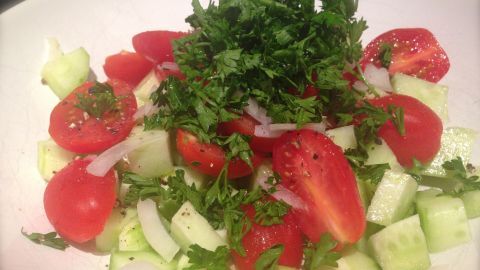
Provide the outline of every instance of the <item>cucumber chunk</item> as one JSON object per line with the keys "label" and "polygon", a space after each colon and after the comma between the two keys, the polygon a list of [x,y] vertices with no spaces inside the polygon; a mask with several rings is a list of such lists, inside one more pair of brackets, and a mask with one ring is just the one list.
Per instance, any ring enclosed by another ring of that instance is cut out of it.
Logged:
{"label": "cucumber chunk", "polygon": [[175,166],[172,175],[174,175],[176,170],[183,170],[184,172],[184,177],[185,183],[190,187],[193,183],[197,189],[201,189],[205,187],[205,186],[208,182],[208,176],[197,171],[189,167],[185,166]]}
{"label": "cucumber chunk", "polygon": [[139,221],[138,218],[133,218],[125,225],[119,234],[118,239],[118,250],[123,251],[138,251],[147,250],[151,249],[151,248],[144,236],[143,230]]}
{"label": "cucumber chunk", "polygon": [[446,250],[450,248],[467,242],[471,240],[470,228],[469,227],[468,220],[462,200],[458,198],[444,195],[445,196],[433,196],[431,197],[425,196],[421,199],[417,201],[417,211],[419,214],[421,225],[426,237],[428,248],[430,252],[438,252]]}
{"label": "cucumber chunk", "polygon": [[431,163],[421,174],[439,177],[443,177],[448,176],[442,166],[445,161],[449,161],[454,159],[458,156],[461,157],[465,165],[469,162],[472,152],[473,147],[477,133],[474,130],[466,128],[451,127],[444,130],[441,140],[441,146],[439,152]]}
{"label": "cucumber chunk", "polygon": [[372,258],[361,252],[351,249],[345,254],[337,261],[338,267],[332,269],[343,270],[380,270],[380,268]]}
{"label": "cucumber chunk", "polygon": [[178,261],[177,270],[182,270],[186,269],[192,265],[189,262],[189,257],[187,255],[183,254],[182,254],[179,259]]}
{"label": "cucumber chunk", "polygon": [[332,129],[326,131],[326,135],[337,145],[341,147],[343,151],[344,151],[349,148],[354,149],[357,147],[357,143],[354,132],[354,126],[352,125],[348,125],[350,126],[345,126]]}
{"label": "cucumber chunk", "polygon": [[[139,148],[129,153],[127,156],[130,166],[131,171],[145,177],[157,177],[170,174],[174,169],[171,153],[169,133],[162,130],[151,130],[147,133],[152,133],[159,137],[159,140]],[[141,136],[146,131],[143,131],[143,127],[135,127],[132,131],[132,136]]]}
{"label": "cucumber chunk", "polygon": [[354,244],[355,248],[361,252],[368,254],[369,252],[367,243],[370,236],[378,232],[384,228],[386,227],[381,225],[380,225],[370,222],[367,221],[367,225],[364,233],[360,239]]}
{"label": "cucumber chunk", "polygon": [[169,263],[164,260],[163,258],[153,251],[113,251],[110,257],[110,261],[109,268],[111,270],[120,270],[125,266],[133,262],[147,262],[155,266],[159,270],[177,270],[177,261],[173,260]]}
{"label": "cucumber chunk", "polygon": [[393,152],[385,141],[381,138],[381,145],[373,144],[369,146],[367,152],[369,157],[365,163],[366,165],[370,165],[388,163],[391,170],[399,171],[403,171],[403,167],[399,164]]}
{"label": "cucumber chunk", "polygon": [[88,54],[84,48],[79,48],[71,52],[60,56],[59,56],[48,62],[43,66],[42,73],[42,77],[55,94],[61,99],[63,99],[75,89],[87,80],[90,70],[89,63],[90,59]]}
{"label": "cucumber chunk", "polygon": [[425,270],[429,268],[431,264],[425,237],[420,225],[420,221],[417,214],[406,219],[404,219],[388,226],[379,232],[371,236],[368,242],[370,252],[376,260],[383,270]]}
{"label": "cucumber chunk", "polygon": [[444,122],[448,120],[447,97],[448,91],[448,87],[443,85],[437,84],[417,78],[400,73],[396,73],[391,80],[394,91],[399,94],[407,95],[413,97],[417,99],[432,109]]}
{"label": "cucumber chunk", "polygon": [[38,169],[41,175],[44,180],[49,181],[54,175],[54,174],[62,169],[76,157],[76,154],[72,152],[66,150],[57,145],[51,138],[47,140],[38,142]]}
{"label": "cucumber chunk", "polygon": [[126,208],[128,209],[120,208],[114,208],[107,221],[101,234],[97,235],[95,239],[96,249],[101,252],[109,252],[118,246],[119,239],[119,235],[123,228],[130,220],[135,218],[137,214],[136,209],[132,208]]}
{"label": "cucumber chunk", "polygon": [[216,232],[206,219],[197,212],[189,201],[186,201],[181,207],[172,219],[171,228],[171,232],[172,236],[180,246],[185,253],[186,253],[191,245],[196,244],[208,250],[213,251],[219,246],[226,245],[226,243]]}
{"label": "cucumber chunk", "polygon": [[468,218],[470,219],[475,218],[480,216],[480,190],[474,190],[476,191],[472,191],[466,192],[460,197],[464,203],[465,210]]}
{"label": "cucumber chunk", "polygon": [[160,83],[160,82],[156,75],[154,70],[151,71],[151,72],[146,75],[134,90],[134,94],[137,99],[140,103],[144,103],[150,100],[150,96],[152,92],[153,92],[159,87]]}
{"label": "cucumber chunk", "polygon": [[367,212],[367,220],[380,225],[389,225],[405,217],[407,213],[413,204],[418,185],[414,179],[410,175],[389,170],[387,170],[378,186],[369,206]]}

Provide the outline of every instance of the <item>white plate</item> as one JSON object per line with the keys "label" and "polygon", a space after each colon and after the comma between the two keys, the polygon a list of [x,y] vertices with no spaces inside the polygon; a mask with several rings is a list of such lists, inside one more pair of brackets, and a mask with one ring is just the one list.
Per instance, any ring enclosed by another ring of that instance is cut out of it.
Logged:
{"label": "white plate", "polygon": [[[0,269],[11,270],[36,269],[71,269],[106,269],[107,259],[82,252],[72,248],[64,252],[33,244],[19,233],[22,226],[28,231],[48,232],[52,229],[45,216],[42,205],[43,190],[45,186],[36,169],[36,141],[47,138],[49,113],[58,100],[46,87],[40,84],[40,69],[44,59],[44,37],[57,36],[66,52],[82,45],[90,53],[92,66],[100,79],[104,78],[101,67],[105,57],[124,49],[131,50],[130,38],[137,32],[154,29],[188,29],[183,19],[191,13],[190,0],[165,1],[157,0],[112,0],[94,1],[37,0],[24,2],[0,15],[0,208]],[[367,42],[375,36],[389,29],[401,27],[426,27],[435,34],[450,57],[451,69],[441,83],[449,85],[450,125],[463,126],[480,130],[480,6],[477,0],[450,1],[446,0],[399,1],[363,0],[360,4],[359,14],[366,18],[370,27],[362,39]],[[435,269],[453,269],[472,270],[480,269],[480,220],[476,219],[474,227],[475,241],[445,253],[434,255]],[[476,163],[480,163],[480,152],[477,146],[475,157]]]}

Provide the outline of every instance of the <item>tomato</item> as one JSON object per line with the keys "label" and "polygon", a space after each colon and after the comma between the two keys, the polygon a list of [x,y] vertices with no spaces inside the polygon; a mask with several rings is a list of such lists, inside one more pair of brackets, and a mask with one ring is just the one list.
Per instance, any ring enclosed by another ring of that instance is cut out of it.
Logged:
{"label": "tomato", "polygon": [[303,129],[284,133],[275,143],[273,153],[273,170],[281,176],[283,186],[299,196],[306,204],[305,209],[295,209],[299,226],[308,238],[314,242],[319,241],[321,235],[329,231],[340,244],[353,243],[359,240],[365,229],[366,223],[364,211],[360,199],[354,174],[340,147],[336,145],[326,136],[312,130]]}
{"label": "tomato", "polygon": [[[188,165],[194,169],[211,176],[218,176],[222,169],[225,163],[225,153],[221,147],[217,145],[199,142],[197,138],[187,131],[178,128],[177,132],[176,141],[177,149]],[[231,161],[228,167],[228,178],[237,178],[246,176],[252,173],[252,169],[243,161],[237,158]],[[253,167],[257,167],[261,163],[262,159],[259,155],[255,154],[251,157]]]}
{"label": "tomato", "polygon": [[254,270],[255,263],[262,252],[263,252],[275,245],[281,244],[284,246],[284,250],[279,259],[279,265],[292,267],[298,269],[299,269],[302,261],[303,253],[303,243],[302,234],[295,219],[291,212],[287,214],[283,217],[283,223],[281,224],[269,226],[262,226],[254,221],[255,211],[254,207],[251,205],[245,205],[243,210],[252,223],[252,227],[241,240],[246,252],[246,256],[242,256],[234,251],[232,252],[234,263],[238,270]]}
{"label": "tomato", "polygon": [[414,158],[424,164],[428,164],[436,155],[440,148],[441,138],[443,126],[440,118],[427,106],[413,97],[402,95],[392,95],[370,100],[370,104],[387,110],[389,105],[394,105],[398,107],[402,107],[404,111],[404,119],[405,135],[401,136],[397,129],[390,120],[380,128],[378,135],[385,140],[394,153],[399,163],[405,167],[412,167]]}
{"label": "tomato", "polygon": [[246,135],[251,136],[249,144],[253,151],[256,151],[266,153],[271,153],[272,151],[275,140],[274,138],[265,138],[254,136],[255,129],[255,125],[259,125],[260,123],[248,114],[244,113],[240,118],[227,122],[221,123],[219,127],[219,133],[227,136],[236,133],[234,132]]}
{"label": "tomato", "polygon": [[100,118],[92,117],[82,110],[76,107],[78,103],[77,94],[88,94],[89,89],[93,86],[93,82],[87,82],[73,91],[63,100],[58,103],[51,113],[50,120],[49,132],[54,141],[63,148],[76,153],[93,153],[102,151],[107,149],[121,141],[129,134],[135,123],[133,117],[137,107],[135,98],[129,85],[121,81],[116,80],[112,80],[107,83],[112,86],[115,95],[121,97],[116,106],[116,110],[104,113]]}
{"label": "tomato", "polygon": [[174,62],[174,56],[173,52],[172,41],[183,37],[187,35],[187,33],[183,32],[164,31],[158,30],[160,31],[148,31],[137,34],[132,39],[133,46],[136,52],[141,54],[151,61],[156,63],[169,62]]}
{"label": "tomato", "polygon": [[108,78],[112,79],[116,79],[124,81],[134,86],[138,85],[141,80],[154,68],[154,64],[149,61],[144,57],[137,53],[123,51],[117,54],[106,57],[105,63],[103,67],[106,74]]}
{"label": "tomato", "polygon": [[433,82],[437,82],[448,72],[450,65],[449,60],[445,52],[431,32],[426,29],[420,28],[405,28],[403,29],[394,29],[382,34],[369,43],[365,49],[361,63],[364,68],[367,63],[373,63],[376,67],[381,67],[380,56],[380,49],[383,44],[389,44],[392,48],[392,52],[391,63],[388,70],[391,75],[398,72],[410,75]]}
{"label": "tomato", "polygon": [[69,240],[78,243],[83,243],[94,238],[94,237],[102,232],[106,221],[110,214],[115,204],[116,198],[116,178],[112,169],[103,177],[98,177],[87,173],[86,168],[91,161],[86,159],[79,159],[73,161],[60,171],[55,174],[47,186],[44,195],[44,207],[49,220],[59,234]]}

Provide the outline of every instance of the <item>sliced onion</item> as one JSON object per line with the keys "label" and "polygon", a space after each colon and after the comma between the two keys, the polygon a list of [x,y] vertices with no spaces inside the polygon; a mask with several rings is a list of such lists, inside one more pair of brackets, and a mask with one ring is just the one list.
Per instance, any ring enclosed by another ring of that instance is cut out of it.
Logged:
{"label": "sliced onion", "polygon": [[382,90],[389,91],[393,91],[392,85],[391,85],[389,73],[387,69],[382,67],[383,68],[378,68],[376,67],[372,64],[367,64],[365,68],[364,74],[365,78],[369,83]]}
{"label": "sliced onion", "polygon": [[136,112],[133,116],[134,120],[142,119],[142,118],[146,116],[150,116],[159,111],[159,107],[153,104],[154,103],[150,101],[146,101],[143,106],[139,107]]}
{"label": "sliced onion", "polygon": [[120,160],[126,155],[132,151],[161,139],[164,139],[164,137],[157,134],[148,132],[144,132],[143,134],[136,136],[130,137],[123,141],[108,149],[101,154],[90,163],[87,167],[87,172],[93,175],[101,177],[105,176],[110,169]]}
{"label": "sliced onion", "polygon": [[158,67],[162,69],[172,70],[177,71],[179,70],[179,66],[174,62],[164,62],[158,65]]}
{"label": "sliced onion", "polygon": [[[297,130],[297,125],[293,123],[283,123],[281,124],[260,125],[256,125],[255,128],[254,135],[258,137],[272,138],[276,138],[280,136],[287,131]],[[314,130],[318,132],[324,133],[326,129],[326,123],[327,122],[323,121],[319,123],[308,123],[301,128]]]}
{"label": "sliced onion", "polygon": [[127,264],[120,268],[120,270],[157,270],[158,268],[150,262],[140,260],[138,261],[134,261]]}
{"label": "sliced onion", "polygon": [[157,207],[156,203],[150,199],[144,200],[139,200],[137,204],[137,210],[139,221],[144,232],[145,238],[150,245],[162,258],[168,262],[172,260],[180,248],[172,238],[167,231],[160,218],[158,214]]}
{"label": "sliced onion", "polygon": [[248,101],[248,105],[243,110],[263,125],[269,124],[273,121],[272,120],[271,118],[267,116],[267,112],[265,108],[261,107],[255,99],[249,97]]}

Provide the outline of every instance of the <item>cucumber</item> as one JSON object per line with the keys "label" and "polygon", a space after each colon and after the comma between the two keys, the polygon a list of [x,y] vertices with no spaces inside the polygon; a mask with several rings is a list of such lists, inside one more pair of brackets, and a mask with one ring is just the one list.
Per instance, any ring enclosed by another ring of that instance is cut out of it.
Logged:
{"label": "cucumber", "polygon": [[111,253],[110,259],[109,270],[119,270],[123,267],[133,262],[147,262],[155,266],[159,270],[177,270],[177,260],[173,260],[169,263],[164,260],[163,258],[153,251],[116,251],[116,250]]}
{"label": "cucumber", "polygon": [[189,262],[189,257],[187,255],[183,254],[179,257],[177,268],[177,270],[183,270],[187,268],[191,265]]}
{"label": "cucumber", "polygon": [[269,177],[273,175],[272,164],[270,161],[263,161],[255,170],[251,179],[251,184],[249,189],[252,190],[259,188],[259,181],[261,181],[265,182],[268,178]]}
{"label": "cucumber", "polygon": [[421,185],[424,186],[432,187],[440,189],[445,192],[452,192],[460,190],[463,188],[463,183],[457,179],[453,178],[436,177],[430,176],[424,176],[426,175],[422,176]]}
{"label": "cucumber", "polygon": [[41,175],[44,180],[49,181],[54,175],[54,174],[62,169],[76,157],[76,154],[72,152],[66,150],[57,145],[51,138],[47,140],[41,141],[38,142],[38,169]]}
{"label": "cucumber", "polygon": [[337,145],[341,147],[343,151],[350,148],[350,149],[354,149],[357,147],[357,143],[354,132],[354,126],[352,125],[348,125],[350,126],[345,126],[332,129],[326,131],[326,135]]}
{"label": "cucumber", "polygon": [[470,219],[475,218],[480,216],[480,190],[474,190],[476,191],[472,191],[466,192],[460,197],[462,200],[464,204],[467,216]]}
{"label": "cucumber", "polygon": [[143,131],[143,127],[135,127],[132,131],[132,136],[141,136],[147,132],[159,137],[160,139],[154,142],[139,148],[129,153],[127,156],[131,171],[145,177],[157,177],[170,174],[174,169],[171,153],[169,133],[162,130],[157,130]]}
{"label": "cucumber", "polygon": [[184,177],[185,183],[190,187],[193,183],[197,189],[201,189],[205,187],[208,182],[209,179],[207,175],[201,173],[189,167],[185,166],[175,166],[172,175],[175,175],[175,171],[178,170],[183,170],[184,172]]}
{"label": "cucumber", "polygon": [[441,140],[441,146],[439,152],[431,163],[421,174],[426,175],[440,177],[448,176],[442,166],[445,161],[449,161],[454,159],[458,156],[461,157],[465,165],[469,162],[471,156],[474,143],[475,143],[476,131],[466,128],[451,127],[444,130]]}
{"label": "cucumber", "polygon": [[376,264],[374,260],[365,254],[354,249],[350,248],[343,255],[337,262],[338,266],[336,267],[325,266],[321,266],[318,270],[380,270],[380,267]]}
{"label": "cucumber", "polygon": [[437,84],[417,78],[400,73],[396,73],[392,78],[391,81],[394,92],[400,94],[407,95],[413,97],[417,99],[429,107],[445,122],[448,120],[447,98],[448,92],[448,87],[443,85]]}
{"label": "cucumber", "polygon": [[103,230],[99,235],[95,237],[95,241],[96,249],[101,252],[109,252],[118,246],[119,235],[123,228],[130,220],[135,218],[137,214],[136,209],[132,208],[126,208],[128,209],[120,208],[114,208],[107,221]]}
{"label": "cucumber", "polygon": [[369,252],[367,243],[370,236],[378,232],[384,228],[386,227],[381,225],[380,225],[370,222],[367,221],[367,225],[364,233],[362,236],[354,245],[357,250],[366,254]]}
{"label": "cucumber", "polygon": [[369,157],[365,163],[366,165],[370,165],[388,163],[391,170],[399,171],[403,171],[403,167],[399,164],[394,154],[390,148],[385,141],[381,138],[381,144],[373,144],[369,146],[367,152]]}
{"label": "cucumber", "polygon": [[417,201],[417,211],[419,214],[421,225],[426,237],[428,248],[430,252],[438,252],[446,250],[450,248],[467,242],[471,240],[470,228],[469,227],[468,220],[462,200],[458,198],[454,198],[450,196],[444,195],[442,196],[433,196],[431,197],[425,196]]}
{"label": "cucumber", "polygon": [[79,48],[71,52],[60,56],[59,56],[48,62],[43,66],[42,73],[42,78],[59,98],[63,99],[75,89],[87,80],[90,70],[89,64],[90,58],[84,48]]}
{"label": "cucumber", "polygon": [[441,190],[432,188],[430,189],[419,191],[417,191],[415,198],[415,200],[416,204],[417,204],[423,200],[428,199],[434,198],[441,194],[442,192]]}
{"label": "cucumber", "polygon": [[378,186],[369,206],[367,212],[367,220],[380,225],[389,225],[405,217],[413,204],[418,185],[414,179],[408,174],[387,170]]}
{"label": "cucumber", "polygon": [[368,207],[370,203],[370,198],[367,193],[365,185],[365,181],[359,180],[357,178],[357,188],[359,192],[360,197],[362,204],[363,207],[366,213]]}
{"label": "cucumber", "polygon": [[150,250],[151,248],[144,235],[143,230],[139,221],[138,218],[133,218],[125,225],[121,231],[118,236],[118,251],[135,251]]}
{"label": "cucumber", "polygon": [[142,103],[144,103],[150,100],[150,96],[152,92],[153,92],[159,87],[160,83],[160,82],[156,75],[154,70],[151,71],[151,72],[146,75],[134,90],[134,94],[138,100]]}
{"label": "cucumber", "polygon": [[420,225],[419,215],[415,215],[392,224],[388,226],[379,232],[371,236],[368,242],[370,253],[383,270],[428,270],[431,264],[425,237]]}
{"label": "cucumber", "polygon": [[226,243],[216,232],[206,219],[197,212],[189,201],[186,201],[181,207],[172,219],[171,228],[171,234],[172,236],[180,246],[185,253],[186,253],[191,245],[196,244],[208,250],[213,251],[219,246],[226,245]]}

